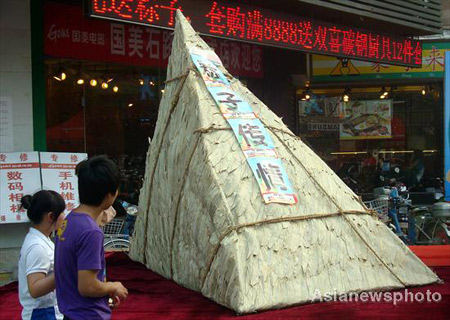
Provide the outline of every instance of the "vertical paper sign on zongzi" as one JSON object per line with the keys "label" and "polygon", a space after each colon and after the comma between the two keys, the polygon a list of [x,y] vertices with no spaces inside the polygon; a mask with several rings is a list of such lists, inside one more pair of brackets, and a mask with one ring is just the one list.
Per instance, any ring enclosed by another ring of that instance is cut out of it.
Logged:
{"label": "vertical paper sign on zongzi", "polygon": [[265,203],[274,203],[293,204],[297,203],[297,199],[281,160],[277,155],[274,144],[268,132],[261,121],[257,118],[249,104],[245,101],[232,89],[228,80],[220,69],[221,63],[220,59],[210,50],[198,50],[191,50],[191,58],[202,76],[208,90],[215,101],[220,111],[231,127],[236,138],[258,183],[262,195]]}

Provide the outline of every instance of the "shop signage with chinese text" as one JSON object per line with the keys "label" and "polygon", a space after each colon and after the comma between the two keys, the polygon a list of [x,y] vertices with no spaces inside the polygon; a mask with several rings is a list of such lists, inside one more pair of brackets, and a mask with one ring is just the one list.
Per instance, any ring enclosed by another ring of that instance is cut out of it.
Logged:
{"label": "shop signage with chinese text", "polygon": [[42,178],[43,189],[55,190],[62,196],[66,203],[66,214],[79,205],[78,188],[78,181],[75,172],[75,168],[78,163],[87,158],[87,153],[63,153],[41,152],[40,155]]}
{"label": "shop signage with chinese text", "polygon": [[[105,62],[113,62],[133,65],[166,68],[171,50],[172,40],[171,31],[158,29],[139,25],[134,25],[89,18],[85,18],[81,7],[47,3],[45,7],[44,32],[45,39],[44,46],[44,52],[47,56]],[[262,47],[257,45],[208,37],[204,40],[214,48],[228,70],[235,76],[252,77],[258,78],[263,77]]]}
{"label": "shop signage with chinese text", "polygon": [[21,198],[25,195],[31,195],[42,189],[57,191],[62,196],[66,203],[66,213],[70,212],[74,207],[78,206],[78,188],[77,179],[75,173],[75,167],[81,161],[87,158],[87,154],[81,153],[22,152],[18,153],[0,153],[0,224],[5,223],[13,223],[28,222],[26,211],[21,206]]}
{"label": "shop signage with chinese text", "polygon": [[383,63],[367,62],[363,61],[351,60],[344,61],[334,57],[318,55],[313,55],[313,82],[331,82],[371,80],[394,79],[443,78],[444,74],[444,55],[446,51],[450,51],[450,42],[444,42],[440,43],[423,43],[422,50],[422,68],[414,68],[388,65]]}
{"label": "shop signage with chinese text", "polygon": [[173,29],[175,21],[175,12],[179,9],[191,22],[195,30],[206,35],[305,51],[364,60],[416,67],[421,66],[422,60],[421,43],[417,40],[390,36],[371,31],[336,25],[286,14],[251,6],[225,1],[197,0],[156,0],[152,1],[130,0],[87,0],[89,16]]}
{"label": "shop signage with chinese text", "polygon": [[7,223],[12,223],[25,222],[29,221],[25,210],[21,206],[21,198],[25,195],[32,194],[41,189],[41,181],[39,165],[39,156],[38,152],[18,152],[16,153],[0,153],[0,224]]}

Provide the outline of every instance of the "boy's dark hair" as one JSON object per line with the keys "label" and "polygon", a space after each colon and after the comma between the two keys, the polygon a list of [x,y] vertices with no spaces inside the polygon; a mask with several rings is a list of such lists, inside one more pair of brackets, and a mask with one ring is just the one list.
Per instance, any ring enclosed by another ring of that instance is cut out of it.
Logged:
{"label": "boy's dark hair", "polygon": [[33,196],[29,195],[26,195],[21,198],[21,206],[27,210],[27,215],[30,220],[35,224],[39,224],[43,219],[44,214],[51,212],[53,213],[53,221],[56,221],[61,213],[65,210],[66,207],[65,202],[61,195],[54,191],[50,190],[43,190],[36,192]]}
{"label": "boy's dark hair", "polygon": [[78,187],[80,203],[83,204],[95,206],[99,206],[108,194],[115,194],[118,189],[120,178],[119,172],[114,162],[105,156],[94,156],[96,157],[89,158],[79,163],[74,171],[78,177]]}

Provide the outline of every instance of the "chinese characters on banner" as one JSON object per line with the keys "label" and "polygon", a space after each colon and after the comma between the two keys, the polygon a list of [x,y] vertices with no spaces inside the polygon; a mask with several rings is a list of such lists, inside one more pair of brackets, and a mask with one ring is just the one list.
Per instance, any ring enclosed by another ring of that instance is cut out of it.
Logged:
{"label": "chinese characters on banner", "polygon": [[401,79],[443,78],[445,69],[444,56],[446,51],[450,51],[450,42],[427,42],[422,44],[422,68],[413,68],[406,66],[397,66],[374,62],[361,61],[350,59],[346,60],[335,57],[319,55],[313,54],[313,82],[357,82],[362,80]]}
{"label": "chinese characters on banner", "polygon": [[248,162],[258,183],[263,199],[265,203],[276,203],[293,204],[297,203],[297,197],[293,191],[287,174],[280,159],[278,158],[273,141],[261,121],[256,117],[249,104],[233,91],[228,80],[223,73],[221,69],[222,65],[220,60],[214,52],[209,50],[203,50],[195,48],[191,52],[191,57],[196,67],[200,72],[209,92],[215,101],[223,116],[229,123]]}
{"label": "chinese characters on banner", "polygon": [[43,188],[46,189],[54,190],[61,194],[66,203],[66,214],[79,205],[78,190],[78,182],[75,172],[75,168],[78,163],[87,158],[87,154],[83,153],[62,153],[40,152]]}
{"label": "chinese characters on banner", "polygon": [[[46,3],[45,8],[44,34],[45,36],[44,51],[46,55],[87,60],[114,62],[155,67],[166,68],[171,51],[172,39],[172,31],[152,28],[140,25],[135,25],[112,22],[104,20],[85,18],[81,7]],[[224,64],[233,75],[251,77],[263,77],[262,48],[257,45],[214,38],[205,38],[206,42],[215,49],[217,54],[222,58]]]}
{"label": "chinese characters on banner", "polygon": [[421,42],[413,39],[399,38],[370,31],[342,26],[282,13],[251,6],[224,1],[198,0],[155,0],[151,1],[131,0],[89,0],[89,13],[92,17],[96,17],[133,22],[139,24],[156,26],[173,29],[174,25],[174,13],[178,8],[190,20],[194,29],[202,34],[218,37],[288,48],[337,56],[380,62],[397,65],[420,67],[422,63],[422,53]]}
{"label": "chinese characters on banner", "polygon": [[41,182],[39,164],[39,157],[38,152],[23,152],[21,153],[0,153],[0,223],[7,223],[28,222],[26,211],[21,206],[21,199],[24,195],[33,194],[41,189]]}

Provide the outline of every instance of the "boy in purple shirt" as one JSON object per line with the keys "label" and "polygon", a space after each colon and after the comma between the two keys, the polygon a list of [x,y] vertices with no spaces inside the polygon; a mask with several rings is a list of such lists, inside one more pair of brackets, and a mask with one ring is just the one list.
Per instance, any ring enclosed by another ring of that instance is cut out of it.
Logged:
{"label": "boy in purple shirt", "polygon": [[105,262],[103,244],[103,233],[96,222],[100,214],[112,205],[118,193],[119,173],[114,163],[105,156],[98,156],[83,161],[77,166],[76,171],[78,182],[80,205],[70,213],[59,230],[56,238],[55,261],[55,278],[56,292],[59,309],[64,315],[64,319],[71,320],[97,319],[102,320],[111,318],[111,311],[108,304],[108,298],[111,297],[118,303],[126,298],[128,294],[127,289],[119,282],[105,282]]}

